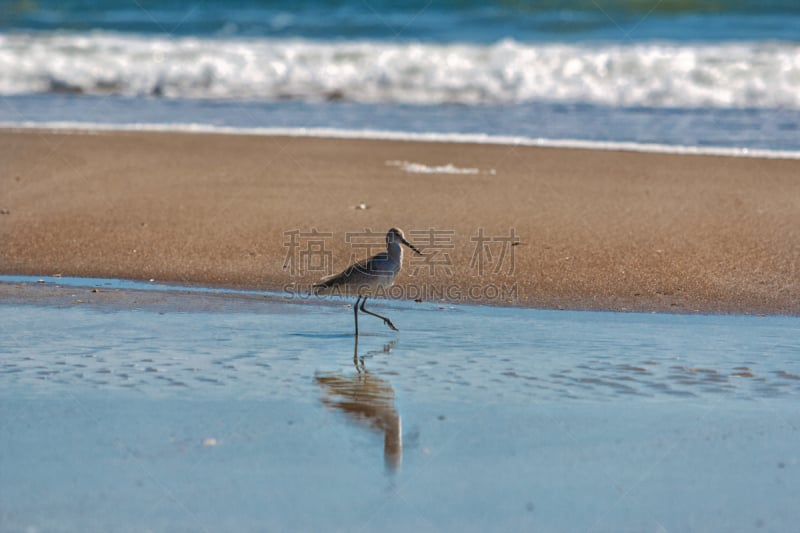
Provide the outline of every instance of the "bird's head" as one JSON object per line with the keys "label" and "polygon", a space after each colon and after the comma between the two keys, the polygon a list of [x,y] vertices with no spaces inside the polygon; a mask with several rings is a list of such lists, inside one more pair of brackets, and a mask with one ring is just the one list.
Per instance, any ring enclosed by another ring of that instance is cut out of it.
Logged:
{"label": "bird's head", "polygon": [[405,238],[402,230],[397,228],[392,228],[387,232],[386,239],[387,245],[391,243],[396,243],[405,245],[418,254],[422,255],[420,251],[413,245],[408,241]]}

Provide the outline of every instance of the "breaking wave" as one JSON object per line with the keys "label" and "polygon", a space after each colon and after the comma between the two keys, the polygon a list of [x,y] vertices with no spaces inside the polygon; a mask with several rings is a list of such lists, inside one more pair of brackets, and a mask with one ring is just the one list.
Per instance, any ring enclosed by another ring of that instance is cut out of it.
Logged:
{"label": "breaking wave", "polygon": [[537,101],[599,104],[612,106],[748,108],[800,108],[800,42],[743,42],[703,43],[652,42],[604,44],[524,43],[508,39],[491,44],[354,41],[318,41],[297,39],[183,37],[177,38],[149,37],[103,32],[81,33],[0,33],[0,95],[67,92],[71,93],[161,97],[268,100],[296,99],[313,101],[336,100],[375,103],[440,104],[444,103],[473,104],[521,103]]}

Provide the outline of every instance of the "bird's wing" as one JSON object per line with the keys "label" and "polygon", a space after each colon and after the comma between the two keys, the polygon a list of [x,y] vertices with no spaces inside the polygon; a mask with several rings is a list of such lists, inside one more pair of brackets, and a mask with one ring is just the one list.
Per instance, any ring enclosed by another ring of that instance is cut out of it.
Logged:
{"label": "bird's wing", "polygon": [[388,265],[388,253],[382,252],[366,260],[355,264],[353,267],[362,272],[368,275],[380,275],[386,273],[393,273],[393,272]]}
{"label": "bird's wing", "polygon": [[380,275],[386,268],[380,266],[388,260],[388,255],[385,251],[372,257],[355,263],[351,265],[346,269],[340,273],[322,278],[319,283],[315,284],[312,288],[327,288],[347,281],[352,275],[354,271],[366,275]]}

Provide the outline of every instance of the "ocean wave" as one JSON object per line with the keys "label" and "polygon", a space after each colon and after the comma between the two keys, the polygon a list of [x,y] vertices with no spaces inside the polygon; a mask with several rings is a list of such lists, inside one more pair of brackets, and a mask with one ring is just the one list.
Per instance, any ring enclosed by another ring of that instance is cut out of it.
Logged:
{"label": "ocean wave", "polygon": [[778,42],[579,44],[548,43],[534,44],[506,40],[490,44],[442,44],[411,42],[315,41],[302,39],[166,38],[96,32],[80,33],[0,33],[0,95],[60,92],[177,98],[338,100],[374,103],[438,104],[442,103],[481,104],[540,102],[564,102],[636,107],[800,108],[800,43]]}

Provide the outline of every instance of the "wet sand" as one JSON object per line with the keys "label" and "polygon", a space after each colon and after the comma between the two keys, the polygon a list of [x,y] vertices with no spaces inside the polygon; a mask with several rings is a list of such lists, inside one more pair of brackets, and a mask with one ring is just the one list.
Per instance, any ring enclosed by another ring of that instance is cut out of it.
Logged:
{"label": "wet sand", "polygon": [[[691,312],[800,313],[800,161],[449,143],[172,133],[3,131],[0,136],[0,273],[124,278],[260,289],[302,291],[324,274],[341,271],[350,259],[378,251],[383,232],[397,225],[428,257],[405,265],[396,296],[556,308]],[[467,173],[412,173],[403,162],[434,166],[450,165]],[[367,228],[375,234],[350,236]]]}

